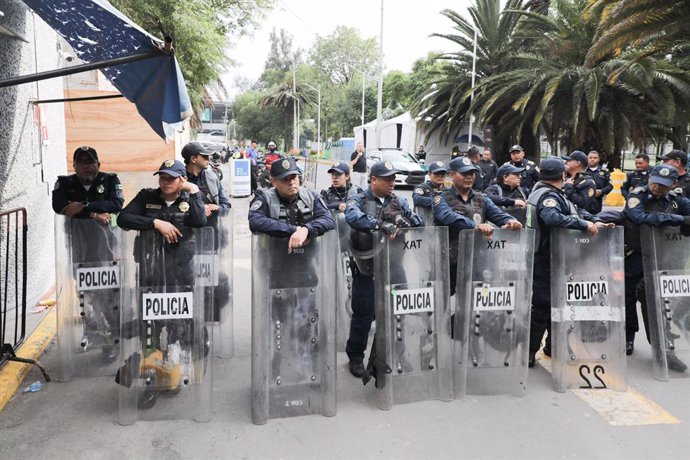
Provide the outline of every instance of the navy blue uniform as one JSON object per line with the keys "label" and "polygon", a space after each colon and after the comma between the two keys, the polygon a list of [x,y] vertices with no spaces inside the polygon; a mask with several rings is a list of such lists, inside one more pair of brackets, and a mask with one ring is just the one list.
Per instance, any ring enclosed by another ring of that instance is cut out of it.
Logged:
{"label": "navy blue uniform", "polygon": [[443,190],[444,186],[437,187],[429,180],[415,187],[412,195],[414,207],[432,208],[432,200],[434,195],[439,192]]}
{"label": "navy blue uniform", "polygon": [[596,212],[597,204],[595,197],[596,184],[591,178],[583,174],[577,174],[574,179],[572,184],[563,184],[563,192],[570,202],[574,204],[580,209],[585,210],[590,213]]}
{"label": "navy blue uniform", "polygon": [[603,205],[603,200],[605,196],[613,190],[613,185],[611,184],[609,171],[604,168],[598,167],[594,169],[589,168],[583,173],[590,177],[595,183],[596,190],[601,190],[602,195],[598,197],[594,197],[596,204],[589,212],[593,214],[601,212]]}
{"label": "navy blue uniform", "polygon": [[510,164],[518,168],[525,168],[521,173],[521,181],[520,185],[529,193],[537,182],[539,181],[539,170],[537,165],[533,161],[524,159],[520,162],[515,162],[511,161],[505,163]]}
{"label": "navy blue uniform", "polygon": [[623,197],[627,199],[629,193],[635,189],[639,187],[643,187],[647,186],[649,177],[650,169],[642,171],[636,171],[628,172],[625,180],[621,187],[621,192]]}
{"label": "navy blue uniform", "polygon": [[324,201],[328,209],[337,211],[341,204],[346,204],[349,199],[355,195],[364,191],[360,187],[348,182],[347,186],[339,188],[332,186],[321,191],[321,197]]}
{"label": "navy blue uniform", "polygon": [[551,229],[557,227],[586,231],[588,227],[587,221],[596,222],[601,220],[582,209],[577,209],[568,199],[564,192],[549,184],[538,182],[535,186],[528,201],[527,228],[538,229],[539,239],[534,259],[532,307],[529,351],[531,357],[538,351],[544,332],[548,330],[550,335],[551,296],[550,271],[551,250],[550,237]]}
{"label": "navy blue uniform", "polygon": [[89,218],[91,212],[100,213],[117,213],[122,209],[124,198],[120,181],[116,174],[112,173],[99,172],[88,190],[82,184],[76,174],[58,177],[52,195],[52,206],[55,213],[61,214],[63,209],[71,202],[80,202],[85,203],[85,208],[74,218]]}
{"label": "navy blue uniform", "polygon": [[488,160],[481,159],[478,164],[478,165],[482,172],[483,182],[483,190],[484,190],[491,185],[495,177],[498,170],[498,166],[496,162],[492,159],[487,161]]}
{"label": "navy blue uniform", "polygon": [[[346,220],[354,231],[370,232],[378,230],[383,223],[398,224],[400,219],[404,219],[407,224],[412,227],[423,226],[423,221],[419,216],[410,210],[407,200],[392,194],[381,200],[369,190],[358,194],[349,200],[345,213]],[[362,362],[367,345],[368,337],[375,314],[375,297],[373,277],[365,275],[358,270],[353,270],[352,301],[352,316],[349,336],[346,347],[346,351],[351,362]]]}
{"label": "navy blue uniform", "polygon": [[472,229],[481,223],[490,222],[500,227],[515,218],[501,210],[483,193],[469,190],[468,200],[464,200],[455,187],[451,186],[435,196],[433,200],[433,206],[434,224],[438,226],[447,226],[449,230],[450,295],[454,295],[457,275],[459,231],[467,229]]}
{"label": "navy blue uniform", "polygon": [[300,194],[291,202],[279,196],[281,215],[273,217],[265,193],[274,193],[271,188],[265,191],[258,190],[250,205],[248,216],[250,231],[262,233],[277,237],[289,237],[296,231],[298,226],[306,227],[308,231],[308,238],[313,239],[335,228],[335,223],[325,204],[315,192],[302,188],[299,193],[308,193],[312,195],[313,203],[313,210],[305,207]]}
{"label": "navy blue uniform", "polygon": [[690,174],[686,173],[686,174],[679,176],[677,180],[678,184],[674,190],[676,194],[681,195],[687,198],[690,198]]}

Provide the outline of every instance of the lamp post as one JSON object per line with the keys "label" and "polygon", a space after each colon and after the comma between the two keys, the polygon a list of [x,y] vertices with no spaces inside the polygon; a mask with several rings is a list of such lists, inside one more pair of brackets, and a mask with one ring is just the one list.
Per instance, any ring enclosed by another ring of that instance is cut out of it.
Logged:
{"label": "lamp post", "polygon": [[377,108],[376,131],[376,148],[380,150],[380,123],[382,115],[382,99],[383,77],[383,28],[384,22],[383,18],[384,12],[384,0],[381,0],[380,30],[380,39],[379,62],[379,76],[377,98]]}
{"label": "lamp post", "polygon": [[[472,66],[471,89],[471,96],[470,94],[471,102],[472,107],[474,93],[475,81],[476,70],[477,48],[477,31],[476,27],[473,27],[474,31],[474,36],[473,57]],[[470,115],[469,126],[468,141],[469,145],[468,149],[472,147],[473,143],[472,134],[473,136],[473,116],[471,112]]]}
{"label": "lamp post", "polygon": [[321,93],[320,86],[317,88],[307,83],[303,83],[308,87],[316,91],[317,91],[317,97],[318,101],[317,106],[318,107],[317,112],[317,157],[321,151]]}

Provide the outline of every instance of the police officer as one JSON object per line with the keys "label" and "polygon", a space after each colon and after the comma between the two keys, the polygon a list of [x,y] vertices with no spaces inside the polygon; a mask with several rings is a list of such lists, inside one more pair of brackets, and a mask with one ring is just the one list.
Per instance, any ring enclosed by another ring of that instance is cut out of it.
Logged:
{"label": "police officer", "polygon": [[[66,226],[69,226],[71,237],[71,254],[73,263],[99,261],[112,261],[114,256],[112,249],[117,243],[112,232],[107,231],[111,220],[110,214],[121,211],[124,201],[122,186],[116,174],[99,172],[100,165],[96,150],[88,146],[83,146],[76,149],[73,154],[73,166],[75,174],[57,177],[52,196],[52,208],[57,213],[80,221],[66,220]],[[119,313],[112,308],[112,304],[118,304],[120,300],[106,297],[111,294],[104,294],[100,296],[90,296],[94,309],[103,314],[107,321],[106,333],[113,337],[117,337],[119,333]],[[107,344],[102,350],[107,360],[114,360],[117,355],[117,347]],[[101,232],[93,232],[94,227],[81,225],[82,219],[91,219],[98,223],[96,227],[105,229]],[[86,316],[83,323],[91,330],[92,318]]]}
{"label": "police officer", "polygon": [[334,229],[335,224],[331,215],[322,199],[314,192],[300,185],[301,170],[293,157],[289,157],[274,162],[271,166],[271,180],[273,187],[262,191],[258,191],[251,203],[248,215],[250,231],[278,237],[288,237],[288,253],[297,248],[301,248],[309,244],[310,240],[327,232]]}
{"label": "police officer", "polygon": [[[648,341],[650,341],[648,316],[649,314],[645,295],[642,260],[639,242],[639,225],[662,226],[671,226],[690,225],[690,199],[675,192],[677,186],[678,173],[675,167],[668,164],[655,166],[650,173],[647,186],[634,189],[628,196],[624,212],[632,226],[626,226],[626,232],[630,231],[637,244],[632,255],[626,258],[626,314],[635,308],[634,292],[637,286],[637,299],[641,304],[641,309]],[[682,373],[688,366],[679,360],[674,354],[667,355],[669,368]],[[626,351],[632,352],[632,344],[637,327],[637,321],[631,324],[630,331],[626,326]]]}
{"label": "police officer", "polygon": [[540,180],[535,186],[528,199],[527,228],[539,230],[539,239],[534,259],[532,306],[528,366],[534,367],[536,353],[540,347],[545,330],[550,332],[543,352],[549,357],[551,353],[550,328],[551,307],[550,262],[551,254],[550,233],[552,228],[560,227],[585,231],[594,236],[600,226],[611,226],[615,224],[603,224],[600,220],[583,209],[578,210],[563,191],[566,174],[566,166],[563,160],[556,157],[548,157],[540,162]]}
{"label": "police officer", "polygon": [[204,204],[205,212],[209,225],[216,227],[218,216],[227,214],[231,208],[231,204],[217,175],[209,167],[209,158],[213,152],[207,149],[200,142],[190,142],[184,146],[181,152],[186,168],[186,176],[189,181],[199,187]]}
{"label": "police officer", "polygon": [[529,160],[525,160],[525,153],[523,148],[519,145],[513,145],[510,150],[510,154],[511,160],[503,164],[510,164],[516,167],[524,169],[521,175],[521,185],[529,194],[535,183],[539,181],[539,169],[533,161]]}
{"label": "police officer", "polygon": [[497,171],[495,183],[488,187],[485,192],[491,201],[505,211],[514,216],[524,225],[525,221],[528,192],[520,185],[521,179],[522,168],[518,168],[510,164],[503,164]]}
{"label": "police officer", "polygon": [[118,213],[122,208],[124,201],[121,184],[116,174],[99,172],[100,164],[96,150],[88,146],[82,146],[75,150],[73,156],[73,166],[75,174],[67,176],[59,176],[55,185],[52,196],[52,205],[55,212],[70,217],[83,219],[91,218],[105,225],[110,219],[109,213]]}
{"label": "police officer", "polygon": [[584,152],[575,150],[569,155],[561,157],[566,161],[566,167],[567,175],[562,189],[569,201],[576,205],[579,209],[583,209],[590,213],[597,207],[595,196],[596,185],[593,179],[583,173],[588,164],[588,159]]}
{"label": "police officer", "polygon": [[605,196],[613,190],[613,185],[611,184],[609,171],[605,168],[600,166],[600,156],[599,152],[595,150],[591,150],[588,155],[588,164],[589,166],[584,173],[586,175],[592,178],[596,187],[594,197],[595,198],[590,213],[595,214],[601,212],[603,205],[603,200]]}
{"label": "police officer", "polygon": [[496,162],[492,158],[492,154],[491,150],[487,147],[485,147],[482,154],[482,157],[479,163],[479,167],[481,168],[484,182],[483,183],[484,190],[492,184],[494,180],[497,176],[498,166]]}
{"label": "police officer", "polygon": [[484,184],[485,180],[483,171],[480,166],[480,157],[479,150],[474,146],[469,148],[466,155],[475,166],[476,167],[475,176],[475,182],[472,187],[476,192],[482,192],[485,188]]}
{"label": "police officer", "polygon": [[621,187],[622,196],[627,199],[629,193],[636,188],[646,186],[648,181],[650,168],[649,164],[650,160],[648,155],[644,153],[640,153],[635,156],[635,170],[627,173],[626,178]]}
{"label": "police officer", "polygon": [[[431,211],[432,207],[432,199],[435,194],[443,190],[446,176],[448,171],[444,164],[440,160],[435,162],[431,163],[428,170],[430,179],[414,188],[412,196],[414,205],[416,209],[425,208]],[[431,222],[425,222],[425,224],[430,225],[433,223]]]}
{"label": "police officer", "polygon": [[[369,236],[371,232],[379,230],[393,239],[399,228],[416,227],[424,225],[422,219],[410,210],[407,200],[394,194],[396,168],[389,162],[377,162],[370,167],[370,187],[365,191],[354,196],[348,203],[345,214],[348,223],[352,228],[351,239],[370,239],[373,247],[373,239]],[[367,347],[368,336],[374,319],[375,307],[373,273],[362,273],[363,269],[355,269],[353,275],[352,298],[352,315],[349,338],[345,349],[349,359],[349,371],[356,377],[363,377],[365,370],[363,363],[364,353]],[[357,245],[353,243],[353,251]]]}
{"label": "police officer", "polygon": [[670,165],[676,168],[678,175],[675,192],[688,198],[690,198],[690,176],[687,172],[687,167],[688,155],[681,150],[673,150],[660,157],[664,164]]}
{"label": "police officer", "polygon": [[420,145],[416,153],[416,158],[422,163],[424,163],[426,159],[427,152],[425,150],[424,145]]}
{"label": "police officer", "polygon": [[451,160],[452,160],[458,157],[463,156],[462,152],[460,150],[459,146],[456,145],[452,147],[452,148],[450,156]]}
{"label": "police officer", "polygon": [[502,228],[515,229],[521,229],[522,225],[512,216],[502,211],[485,195],[472,189],[479,168],[472,163],[470,159],[463,157],[450,161],[450,166],[452,185],[444,190],[433,198],[433,213],[435,220],[435,225],[449,226],[449,237],[450,249],[449,253],[450,269],[450,295],[454,295],[457,275],[459,231],[466,229],[476,229],[489,240],[493,233],[493,227],[486,222],[488,221]]}
{"label": "police officer", "polygon": [[338,212],[344,212],[346,207],[347,201],[355,195],[364,191],[360,187],[351,183],[350,178],[350,168],[346,162],[336,161],[327,172],[331,175],[332,185],[328,188],[321,191],[321,196],[325,203],[328,209]]}

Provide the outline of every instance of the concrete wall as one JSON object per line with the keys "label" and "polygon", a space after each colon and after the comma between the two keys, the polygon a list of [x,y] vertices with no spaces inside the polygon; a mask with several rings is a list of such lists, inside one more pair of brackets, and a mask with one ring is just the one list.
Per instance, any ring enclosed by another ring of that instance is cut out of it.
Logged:
{"label": "concrete wall", "polygon": [[[51,206],[51,193],[57,176],[66,173],[64,109],[63,104],[45,104],[36,111],[30,101],[44,99],[58,99],[63,97],[63,79],[57,78],[35,83],[29,83],[0,89],[0,211],[21,207],[26,208],[28,213],[28,281],[27,294],[29,307],[54,284],[54,257],[53,212]],[[4,23],[28,39],[29,43],[0,34],[0,79],[21,75],[25,75],[60,67],[56,33],[37,17],[20,0],[4,0],[0,6],[5,16]],[[41,133],[47,134],[47,139],[42,138]]]}

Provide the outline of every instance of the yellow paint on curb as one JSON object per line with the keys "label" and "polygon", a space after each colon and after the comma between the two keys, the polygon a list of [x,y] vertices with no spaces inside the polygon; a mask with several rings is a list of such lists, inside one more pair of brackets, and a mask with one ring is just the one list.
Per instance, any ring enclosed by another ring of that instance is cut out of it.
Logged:
{"label": "yellow paint on curb", "polygon": [[[17,356],[29,359],[38,360],[43,353],[48,347],[56,333],[56,312],[53,307],[16,352]],[[0,411],[2,411],[22,383],[25,377],[33,366],[29,364],[9,361],[0,370]]]}
{"label": "yellow paint on curb", "polygon": [[[628,385],[626,392],[620,392],[607,389],[571,389],[570,391],[576,395],[604,418],[610,424],[616,426],[631,426],[665,424],[679,424],[679,420],[663,408]],[[537,361],[547,372],[551,373],[551,359],[546,357],[540,352],[537,356]]]}

